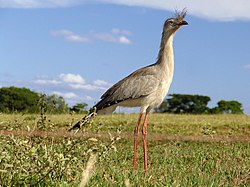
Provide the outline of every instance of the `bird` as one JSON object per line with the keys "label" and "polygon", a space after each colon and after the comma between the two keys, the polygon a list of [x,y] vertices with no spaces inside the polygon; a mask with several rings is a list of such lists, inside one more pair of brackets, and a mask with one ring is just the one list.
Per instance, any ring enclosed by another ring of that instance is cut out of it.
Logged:
{"label": "bird", "polygon": [[184,20],[187,12],[185,8],[181,11],[176,11],[175,16],[167,19],[164,23],[158,56],[155,63],[152,64],[139,69],[135,71],[119,81],[108,89],[101,97],[100,101],[96,104],[90,110],[89,114],[85,116],[69,130],[69,131],[81,128],[88,120],[94,117],[95,113],[100,114],[110,114],[114,112],[117,106],[130,107],[140,107],[140,112],[138,120],[134,130],[134,148],[133,167],[135,171],[137,163],[138,138],[141,121],[143,121],[142,130],[142,137],[144,156],[144,170],[146,173],[148,169],[147,158],[147,143],[146,139],[147,135],[147,131],[148,117],[151,109],[158,107],[163,101],[169,89],[172,82],[174,71],[174,55],[173,42],[174,36],[177,30],[184,25],[188,25],[188,22]]}

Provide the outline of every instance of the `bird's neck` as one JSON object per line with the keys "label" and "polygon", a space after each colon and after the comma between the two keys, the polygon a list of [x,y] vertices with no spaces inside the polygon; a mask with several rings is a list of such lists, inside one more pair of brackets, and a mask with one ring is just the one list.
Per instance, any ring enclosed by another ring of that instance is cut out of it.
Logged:
{"label": "bird's neck", "polygon": [[174,33],[170,34],[166,33],[163,32],[161,41],[160,48],[156,64],[162,67],[159,67],[172,78],[174,69],[174,60],[173,43]]}

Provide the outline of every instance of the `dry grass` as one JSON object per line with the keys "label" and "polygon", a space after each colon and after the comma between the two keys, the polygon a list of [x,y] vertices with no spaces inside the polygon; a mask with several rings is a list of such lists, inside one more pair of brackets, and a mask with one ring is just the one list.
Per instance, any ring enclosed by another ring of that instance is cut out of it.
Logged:
{"label": "dry grass", "polygon": [[79,187],[85,187],[88,183],[90,180],[90,179],[94,172],[95,163],[97,162],[97,156],[95,154],[91,154],[86,166],[87,167],[83,170],[82,175],[81,181],[79,185]]}

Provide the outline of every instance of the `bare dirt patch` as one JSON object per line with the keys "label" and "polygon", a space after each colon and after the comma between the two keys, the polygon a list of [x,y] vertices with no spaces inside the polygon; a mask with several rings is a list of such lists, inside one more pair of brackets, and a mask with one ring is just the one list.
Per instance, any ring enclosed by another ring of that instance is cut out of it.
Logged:
{"label": "bare dirt patch", "polygon": [[[14,130],[13,131],[5,130],[0,130],[0,136],[9,136],[30,137],[37,137],[58,138],[89,138],[108,139],[110,138],[110,134],[101,132],[102,133],[84,132],[80,131],[76,133],[62,130],[54,131],[56,132],[46,131],[37,131],[39,130],[34,131]],[[186,141],[207,142],[250,142],[250,137],[245,135],[237,136],[215,135],[181,135],[165,134],[153,133],[149,133],[147,137],[149,141],[161,141],[165,140],[174,141]],[[121,132],[123,133],[111,133],[113,137],[118,137],[126,139],[133,139],[133,135],[132,131],[131,133]]]}

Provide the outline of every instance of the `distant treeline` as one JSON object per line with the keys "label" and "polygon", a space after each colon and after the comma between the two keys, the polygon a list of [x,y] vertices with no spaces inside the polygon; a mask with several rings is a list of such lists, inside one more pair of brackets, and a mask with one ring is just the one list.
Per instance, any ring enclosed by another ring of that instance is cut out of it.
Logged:
{"label": "distant treeline", "polygon": [[[34,113],[38,113],[42,111],[49,113],[67,113],[71,111],[78,112],[87,112],[87,104],[83,102],[77,104],[72,107],[68,107],[68,105],[62,96],[54,95],[48,95],[35,92],[27,88],[20,88],[12,86],[13,87],[4,87],[0,88],[0,112],[8,113],[17,112]],[[218,102],[216,107],[210,109],[207,105],[211,99],[207,96],[198,95],[176,94],[169,94],[170,97],[165,100],[164,101],[159,108],[155,109],[155,112],[165,113],[163,112],[182,114],[180,113],[193,114],[219,114],[223,113],[238,114],[243,114],[242,104],[237,101],[228,101],[222,100]]]}
{"label": "distant treeline", "polygon": [[177,94],[170,94],[168,99],[164,100],[164,101],[160,106],[159,108],[155,109],[155,112],[165,113],[164,112],[180,114],[184,113],[195,114],[243,114],[243,110],[242,105],[240,102],[234,100],[230,101],[221,100],[218,102],[216,107],[212,108],[207,107],[209,101],[211,101],[210,97],[206,96],[199,95]]}
{"label": "distant treeline", "polygon": [[48,113],[67,113],[72,110],[76,112],[85,112],[88,105],[85,103],[81,103],[77,104],[70,108],[62,96],[54,95],[56,94],[50,95],[48,95],[35,92],[27,88],[20,88],[12,86],[13,87],[4,87],[0,88],[0,112],[9,113],[15,112],[34,113],[38,113],[42,111]]}

